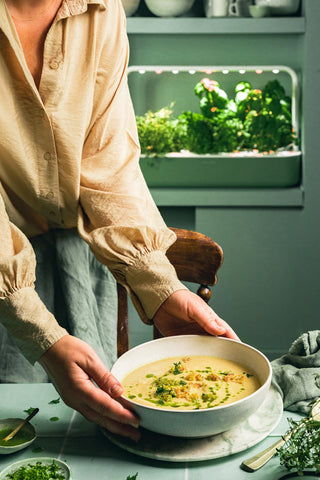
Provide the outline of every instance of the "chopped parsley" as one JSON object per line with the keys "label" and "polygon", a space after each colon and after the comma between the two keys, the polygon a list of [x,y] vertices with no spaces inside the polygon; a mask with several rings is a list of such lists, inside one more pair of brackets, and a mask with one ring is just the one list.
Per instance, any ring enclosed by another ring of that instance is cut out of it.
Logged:
{"label": "chopped parsley", "polygon": [[55,461],[48,465],[43,464],[40,460],[34,464],[29,464],[26,466],[22,466],[20,467],[12,473],[7,474],[6,478],[13,480],[65,480],[65,476]]}

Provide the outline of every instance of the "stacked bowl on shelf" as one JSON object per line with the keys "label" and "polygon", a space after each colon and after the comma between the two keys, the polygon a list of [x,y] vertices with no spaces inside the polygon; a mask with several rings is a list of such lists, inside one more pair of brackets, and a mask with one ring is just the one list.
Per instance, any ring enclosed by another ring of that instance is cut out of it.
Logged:
{"label": "stacked bowl on shelf", "polygon": [[[254,17],[277,16],[287,16],[296,14],[300,5],[300,0],[203,0],[204,14],[207,17],[233,17],[250,16]],[[176,17],[184,15],[190,11],[196,0],[143,0],[147,8],[153,15],[160,17]],[[140,6],[141,0],[121,0],[127,17],[134,15]]]}

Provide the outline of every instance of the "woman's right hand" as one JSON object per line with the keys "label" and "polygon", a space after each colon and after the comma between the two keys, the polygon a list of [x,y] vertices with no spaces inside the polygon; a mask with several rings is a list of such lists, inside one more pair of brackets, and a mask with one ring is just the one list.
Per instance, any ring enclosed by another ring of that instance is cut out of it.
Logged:
{"label": "woman's right hand", "polygon": [[65,335],[45,352],[40,359],[40,363],[45,368],[62,399],[67,405],[78,411],[86,418],[113,433],[132,438],[135,442],[140,439],[139,420],[133,412],[125,408],[118,400],[124,390],[119,382],[104,365],[102,361],[90,346],[81,340],[71,335]]}

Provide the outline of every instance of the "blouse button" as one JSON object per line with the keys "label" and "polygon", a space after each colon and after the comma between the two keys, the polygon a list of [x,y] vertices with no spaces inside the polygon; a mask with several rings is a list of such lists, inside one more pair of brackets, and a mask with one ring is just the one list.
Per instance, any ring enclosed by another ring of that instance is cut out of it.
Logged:
{"label": "blouse button", "polygon": [[49,152],[45,152],[44,155],[44,159],[48,161],[51,160],[51,153]]}
{"label": "blouse button", "polygon": [[49,191],[45,196],[46,199],[52,199],[54,197],[54,193],[51,191]]}
{"label": "blouse button", "polygon": [[57,60],[52,60],[49,65],[52,70],[57,70],[59,67],[59,62],[55,61]]}

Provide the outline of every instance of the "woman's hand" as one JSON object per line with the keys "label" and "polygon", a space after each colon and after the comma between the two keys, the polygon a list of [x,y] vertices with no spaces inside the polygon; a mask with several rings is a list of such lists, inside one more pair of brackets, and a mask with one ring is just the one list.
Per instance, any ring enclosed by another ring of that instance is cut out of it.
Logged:
{"label": "woman's hand", "polygon": [[70,335],[65,335],[42,355],[40,362],[50,376],[63,401],[68,405],[78,411],[89,420],[114,433],[131,438],[136,441],[141,437],[138,430],[139,420],[132,412],[121,405],[117,400],[124,390],[119,382],[104,365],[92,348],[81,340]]}
{"label": "woman's hand", "polygon": [[178,290],[171,295],[159,308],[154,317],[154,324],[163,336],[168,336],[186,334],[209,334],[218,336],[222,336],[236,340],[241,340],[239,338],[229,325],[216,314],[207,303],[202,300],[199,296],[187,290]]}

